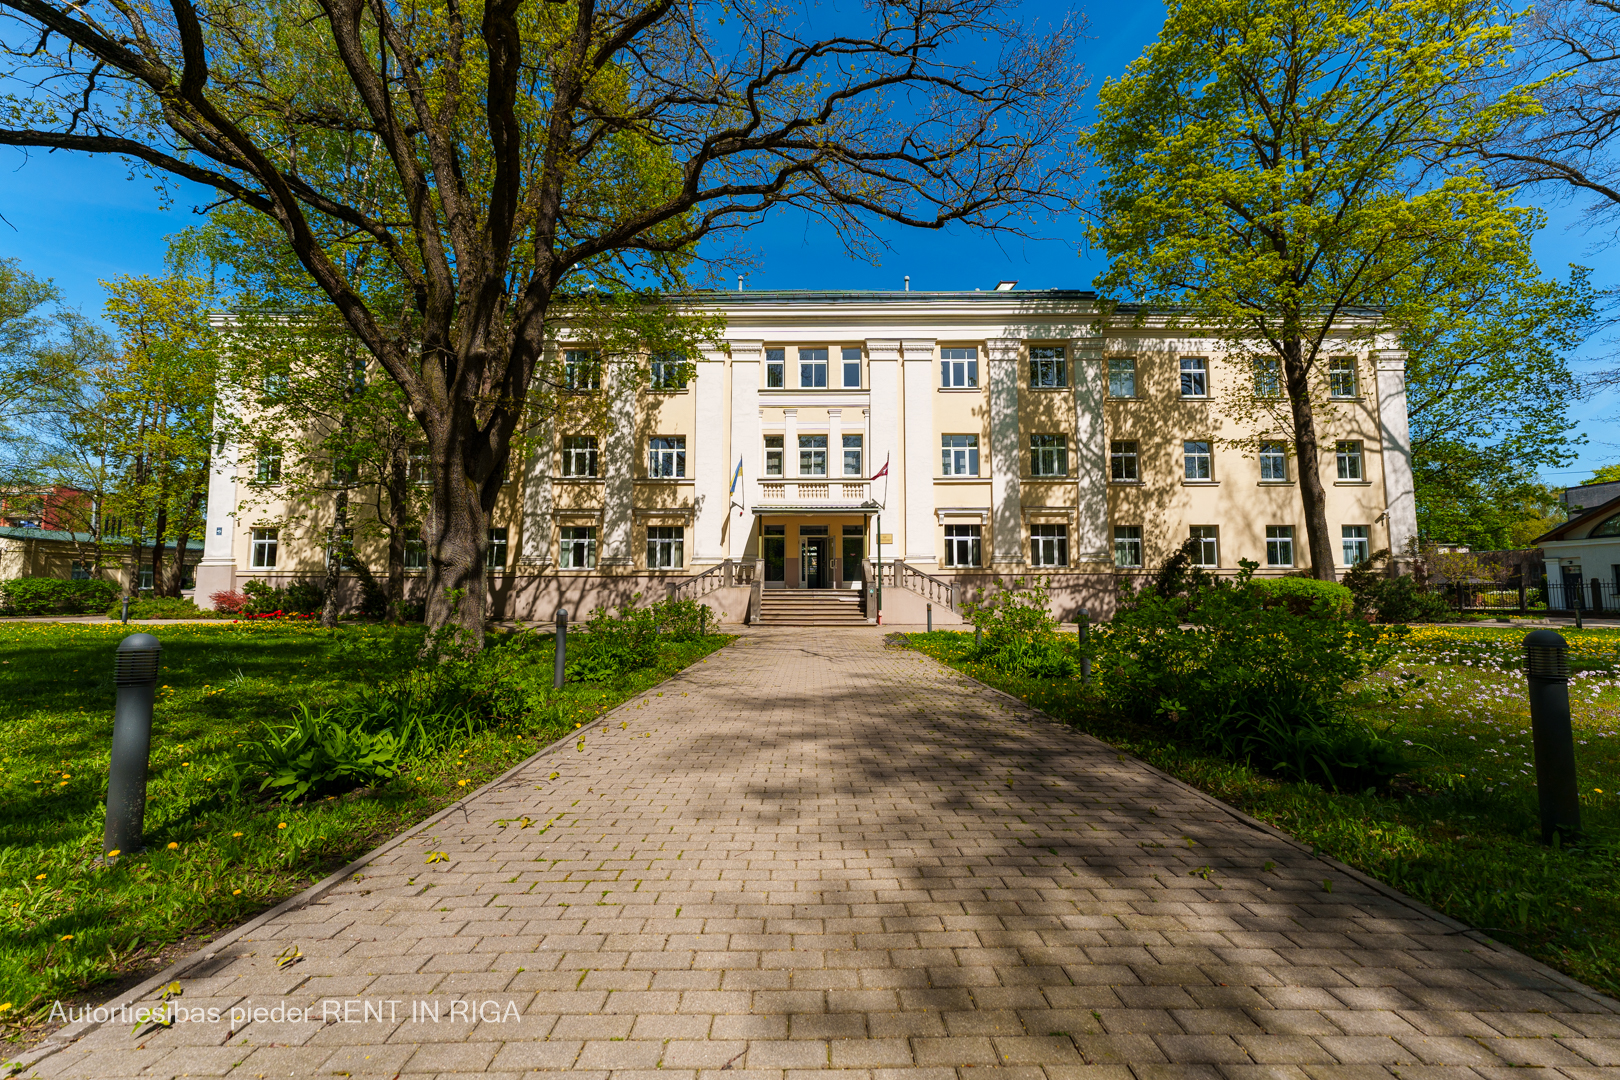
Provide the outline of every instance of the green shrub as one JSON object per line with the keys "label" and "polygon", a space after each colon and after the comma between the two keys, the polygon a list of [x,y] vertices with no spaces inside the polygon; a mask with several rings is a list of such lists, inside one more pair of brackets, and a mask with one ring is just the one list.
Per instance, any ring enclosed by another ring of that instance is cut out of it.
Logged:
{"label": "green shrub", "polygon": [[1453,620],[1457,615],[1443,597],[1425,592],[1412,578],[1404,576],[1388,577],[1381,568],[1389,557],[1388,549],[1381,549],[1346,572],[1343,583],[1351,592],[1357,613],[1384,623],[1409,623]]}
{"label": "green shrub", "polygon": [[284,588],[273,588],[261,580],[251,579],[243,585],[242,591],[247,598],[241,609],[241,614],[251,617],[278,611],[288,614],[318,614],[324,605],[324,587],[313,579],[304,578]]}
{"label": "green shrub", "polygon": [[1344,585],[1306,577],[1278,577],[1274,578],[1253,578],[1250,585],[1265,607],[1283,606],[1297,616],[1313,615],[1342,618],[1350,616],[1354,610],[1354,598],[1350,589]]}
{"label": "green shrub", "polygon": [[648,667],[656,662],[660,617],[656,607],[636,608],[633,599],[619,608],[617,617],[608,608],[599,608],[593,611],[584,625],[585,633],[577,637],[571,636],[568,643],[567,678],[584,682],[607,682],[628,672]]}
{"label": "green shrub", "polygon": [[[216,617],[215,612],[199,609],[193,601],[183,598],[159,597],[146,597],[131,600],[129,607],[129,618],[134,619],[191,619]],[[107,612],[108,618],[119,619],[122,615],[122,601],[112,604]]]}
{"label": "green shrub", "polygon": [[300,704],[290,725],[267,726],[266,738],[254,744],[243,764],[248,772],[264,774],[257,791],[273,793],[289,803],[309,797],[317,798],[358,787],[385,783],[398,773],[402,755],[399,741],[392,731],[367,732],[351,726],[344,718],[326,711],[312,712],[307,704]]}
{"label": "green shrub", "polygon": [[1302,615],[1250,578],[1255,565],[1248,562],[1237,582],[1195,588],[1188,597],[1159,597],[1149,590],[1097,632],[1097,675],[1108,704],[1141,722],[1163,727],[1188,744],[1292,778],[1353,790],[1379,786],[1405,768],[1399,748],[1348,714],[1348,685],[1387,662],[1397,635],[1357,619],[1322,618],[1320,600]]}
{"label": "green shrub", "polygon": [[1075,671],[1075,660],[1056,633],[1057,620],[1050,614],[1047,591],[1026,584],[1023,579],[1016,579],[986,598],[980,599],[967,607],[968,618],[983,637],[974,658],[1008,674],[1040,678],[1058,678],[1070,676]]}
{"label": "green shrub", "polygon": [[113,582],[102,580],[66,580],[44,577],[26,577],[0,581],[0,609],[14,615],[43,615],[92,614],[106,609],[119,594],[119,586]]}

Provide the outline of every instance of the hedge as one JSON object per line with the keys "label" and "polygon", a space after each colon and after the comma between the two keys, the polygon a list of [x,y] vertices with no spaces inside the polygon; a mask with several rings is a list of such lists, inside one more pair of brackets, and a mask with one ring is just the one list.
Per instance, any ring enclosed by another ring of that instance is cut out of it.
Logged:
{"label": "hedge", "polygon": [[1329,614],[1340,617],[1351,615],[1354,608],[1353,596],[1349,588],[1344,585],[1312,578],[1290,577],[1252,578],[1253,585],[1267,607],[1284,606],[1297,615],[1308,614],[1321,601],[1326,601]]}
{"label": "hedge", "polygon": [[105,611],[120,593],[120,587],[114,582],[103,580],[67,580],[43,577],[25,577],[0,581],[0,610],[17,615],[95,614]]}

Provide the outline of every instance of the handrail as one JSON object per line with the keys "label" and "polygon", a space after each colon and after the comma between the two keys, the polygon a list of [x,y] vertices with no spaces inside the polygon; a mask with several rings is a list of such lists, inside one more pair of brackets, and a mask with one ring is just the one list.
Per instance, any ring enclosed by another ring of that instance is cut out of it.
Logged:
{"label": "handrail", "polygon": [[669,599],[690,599],[694,600],[729,584],[732,577],[732,564],[728,558],[699,574],[688,577],[669,585],[668,593]]}
{"label": "handrail", "polygon": [[955,584],[947,580],[929,575],[899,560],[895,560],[893,565],[896,569],[896,580],[899,585],[922,595],[928,600],[943,604],[953,611],[957,610]]}

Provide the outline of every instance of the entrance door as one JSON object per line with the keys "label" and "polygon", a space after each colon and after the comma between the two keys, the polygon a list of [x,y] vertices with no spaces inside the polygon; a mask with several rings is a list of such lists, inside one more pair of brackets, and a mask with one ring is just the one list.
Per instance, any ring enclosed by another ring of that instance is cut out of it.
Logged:
{"label": "entrance door", "polygon": [[830,537],[806,537],[801,539],[800,571],[802,587],[814,589],[826,588],[830,586],[828,561],[829,555]]}

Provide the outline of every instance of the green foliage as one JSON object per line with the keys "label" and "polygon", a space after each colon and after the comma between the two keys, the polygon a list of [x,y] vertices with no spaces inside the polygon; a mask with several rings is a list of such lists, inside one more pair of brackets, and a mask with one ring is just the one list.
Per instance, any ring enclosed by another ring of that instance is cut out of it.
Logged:
{"label": "green foliage", "polygon": [[324,590],[320,582],[311,578],[301,578],[287,586],[273,588],[262,580],[252,579],[244,584],[242,590],[248,599],[241,609],[242,615],[255,616],[278,611],[289,614],[314,614],[320,611],[324,603]]}
{"label": "green foliage", "polygon": [[0,610],[16,615],[44,615],[89,614],[104,610],[119,593],[119,587],[113,582],[102,580],[66,580],[43,577],[28,577],[0,581]]}
{"label": "green foliage", "polygon": [[1347,687],[1387,661],[1396,636],[1360,620],[1345,618],[1350,590],[1286,593],[1244,575],[1234,584],[1223,583],[1196,591],[1189,598],[1161,597],[1149,590],[1097,632],[1097,674],[1105,701],[1122,714],[1166,730],[1186,744],[1284,776],[1352,790],[1382,785],[1404,768],[1404,758],[1383,735],[1348,716]]}
{"label": "green foliage", "polygon": [[1592,484],[1620,481],[1620,463],[1616,463],[1599,467],[1593,471],[1591,478],[1585,483]]}
{"label": "green foliage", "polygon": [[668,600],[644,607],[634,606],[639,595],[618,609],[617,616],[605,607],[594,610],[584,624],[585,634],[569,636],[567,678],[588,682],[610,682],[632,672],[646,668],[655,660],[662,635],[677,641],[692,641],[701,637],[704,620],[701,603],[689,600]]}
{"label": "green foliage", "polygon": [[1388,549],[1382,549],[1346,572],[1343,583],[1353,597],[1354,610],[1358,614],[1382,623],[1403,624],[1439,621],[1453,618],[1455,614],[1443,597],[1424,591],[1411,576],[1389,577],[1382,568],[1389,558]]}
{"label": "green foliage", "polygon": [[1342,618],[1349,616],[1354,610],[1352,591],[1345,585],[1309,578],[1289,576],[1285,577],[1252,578],[1248,586],[1264,607],[1285,607],[1296,616],[1315,615],[1319,617]]}
{"label": "green foliage", "polygon": [[329,712],[312,712],[307,704],[300,704],[290,724],[267,727],[265,737],[254,742],[245,763],[247,769],[265,773],[259,792],[270,792],[289,802],[388,781],[396,775],[402,757],[399,742],[391,731],[368,732],[354,728]]}
{"label": "green foliage", "polygon": [[[215,612],[201,610],[193,601],[183,598],[161,597],[145,597],[138,599],[132,599],[129,606],[129,618],[134,619],[194,619],[218,617]],[[106,611],[109,619],[122,619],[122,602],[113,605]]]}
{"label": "green foliage", "polygon": [[1034,677],[1064,678],[1075,671],[1075,659],[1059,639],[1056,620],[1049,611],[1049,598],[1045,589],[1016,578],[986,598],[981,598],[967,607],[966,615],[982,636],[982,644],[975,657],[1003,672]]}

